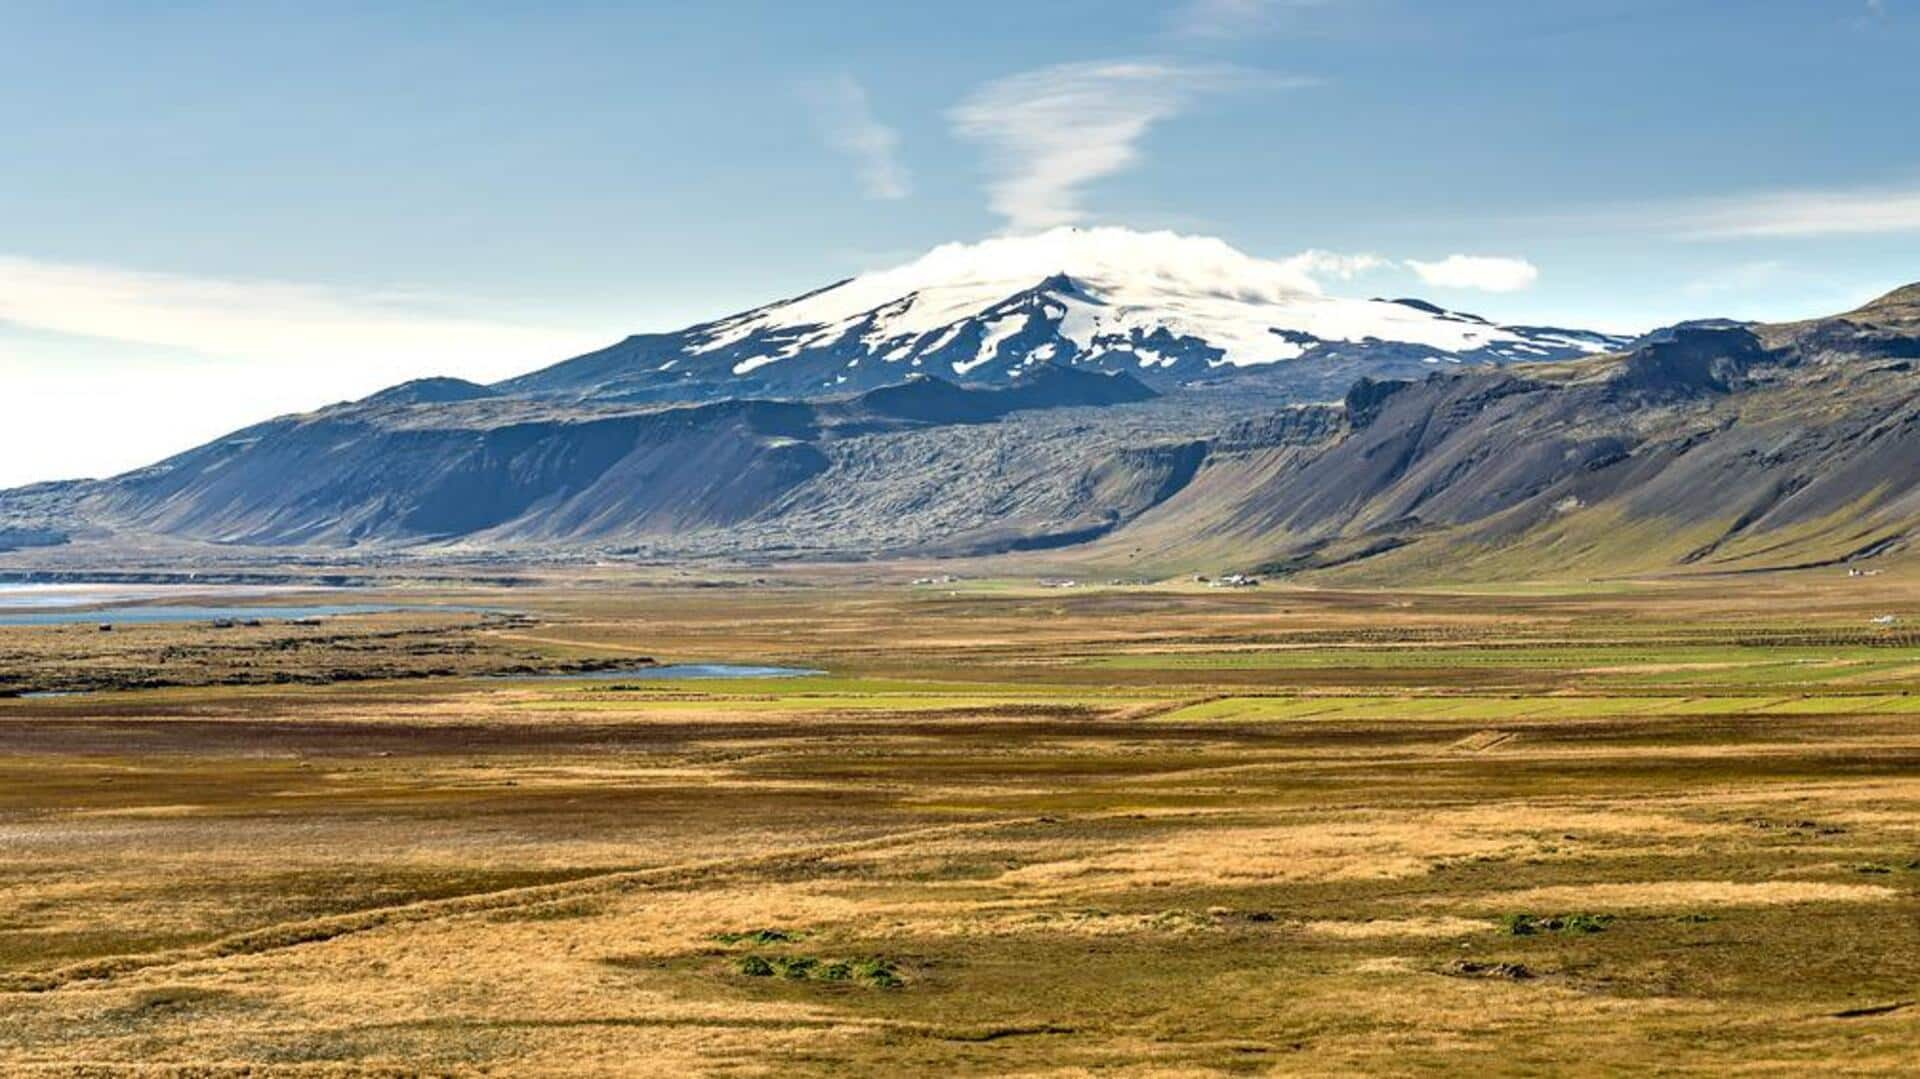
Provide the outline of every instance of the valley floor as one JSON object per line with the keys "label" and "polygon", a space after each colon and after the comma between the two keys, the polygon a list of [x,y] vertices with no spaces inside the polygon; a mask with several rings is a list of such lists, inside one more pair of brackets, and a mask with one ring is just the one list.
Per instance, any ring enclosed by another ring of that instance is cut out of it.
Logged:
{"label": "valley floor", "polygon": [[[1789,577],[1481,593],[1137,588],[1048,590],[985,582],[704,589],[583,581],[492,596],[531,619],[365,616],[329,622],[326,634],[155,626],[107,645],[71,629],[0,629],[0,653],[18,684],[175,686],[0,701],[0,1073],[13,1074],[739,1074],[1807,1072],[1911,1074],[1920,1062],[1920,633],[1904,622],[1920,605],[1917,584],[1830,572]],[[581,665],[641,657],[818,667],[824,676],[736,681],[550,680],[482,677],[502,665]]]}

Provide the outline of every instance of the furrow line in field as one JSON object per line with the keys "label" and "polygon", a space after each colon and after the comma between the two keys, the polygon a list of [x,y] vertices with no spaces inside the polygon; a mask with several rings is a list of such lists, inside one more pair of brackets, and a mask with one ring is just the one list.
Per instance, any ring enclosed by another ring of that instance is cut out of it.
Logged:
{"label": "furrow line in field", "polygon": [[47,970],[0,975],[0,993],[41,993],[80,983],[104,981],[135,972],[190,963],[266,953],[395,925],[414,924],[479,913],[491,913],[637,888],[683,883],[721,874],[796,864],[953,835],[1047,822],[1047,817],[1024,817],[933,826],[862,839],[815,845],[760,854],[608,873],[548,884],[526,886],[409,903],[273,925],[230,935],[203,945],[157,952],[104,957]]}

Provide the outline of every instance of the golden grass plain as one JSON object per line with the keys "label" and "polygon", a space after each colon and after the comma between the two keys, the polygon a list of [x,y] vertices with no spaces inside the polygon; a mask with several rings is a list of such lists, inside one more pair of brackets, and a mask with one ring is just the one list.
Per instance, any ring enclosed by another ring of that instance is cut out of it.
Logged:
{"label": "golden grass plain", "polygon": [[[1913,584],[1814,574],[1524,591],[1198,590],[1186,587],[1042,589],[1001,581],[917,589],[876,580],[780,579],[761,587],[697,588],[604,575],[448,598],[527,611],[528,621],[371,615],[328,623],[325,644],[282,646],[186,625],[111,641],[56,629],[0,629],[0,654],[15,685],[98,686],[86,696],[0,700],[0,1074],[495,1075],[1729,1073],[1911,1074],[1920,1063],[1920,716],[1920,640],[1872,619],[1916,607]],[[636,657],[816,667],[816,678],[672,682],[481,677],[505,669]]]}

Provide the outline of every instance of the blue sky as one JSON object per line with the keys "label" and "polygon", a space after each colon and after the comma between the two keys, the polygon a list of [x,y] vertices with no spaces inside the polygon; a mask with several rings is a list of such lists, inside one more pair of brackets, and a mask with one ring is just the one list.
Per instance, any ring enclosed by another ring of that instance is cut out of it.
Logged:
{"label": "blue sky", "polygon": [[0,378],[15,418],[0,427],[0,484],[125,469],[275,412],[312,407],[430,372],[498,379],[635,331],[673,328],[910,258],[934,244],[1071,221],[1204,233],[1276,259],[1308,250],[1371,256],[1373,269],[1329,290],[1423,295],[1500,319],[1632,329],[1697,315],[1784,318],[1839,310],[1920,275],[1920,0],[1751,0],[1742,3],[1245,0],[1176,2],[544,4],[469,3],[177,4],[0,1]]}

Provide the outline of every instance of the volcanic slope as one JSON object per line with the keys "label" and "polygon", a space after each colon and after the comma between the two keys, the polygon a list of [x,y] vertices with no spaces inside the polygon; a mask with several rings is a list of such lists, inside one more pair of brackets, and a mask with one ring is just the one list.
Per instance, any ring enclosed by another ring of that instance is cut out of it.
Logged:
{"label": "volcanic slope", "polygon": [[1571,573],[1614,574],[1672,570],[1723,572],[1828,564],[1905,553],[1920,531],[1920,285],[1836,317],[1779,325],[1687,324],[1647,337],[1620,354],[1574,363],[1438,374],[1419,382],[1362,383],[1333,417],[1322,408],[1285,411],[1216,444],[1192,483],[1094,552],[1105,557],[1189,563],[1203,553],[1279,570],[1330,570],[1335,577],[1390,579],[1514,579]]}
{"label": "volcanic slope", "polygon": [[[1199,448],[1127,447],[1129,436],[1157,444],[1183,413],[1095,425],[1084,414],[1152,404],[1156,394],[1132,378],[1048,366],[1008,388],[970,388],[926,378],[834,401],[732,400],[672,407],[530,401],[444,380],[398,387],[359,402],[269,421],[138,472],[110,480],[16,494],[18,504],[61,519],[75,532],[100,529],[246,547],[434,544],[582,548],[645,542],[761,546],[837,544],[838,551],[879,543],[898,548],[958,550],[1101,532],[1176,489],[1199,463]],[[813,526],[766,524],[814,506]],[[1023,424],[1012,420],[1056,410],[1069,416]],[[816,509],[841,506],[824,520]]]}

